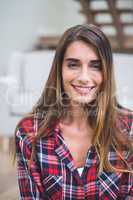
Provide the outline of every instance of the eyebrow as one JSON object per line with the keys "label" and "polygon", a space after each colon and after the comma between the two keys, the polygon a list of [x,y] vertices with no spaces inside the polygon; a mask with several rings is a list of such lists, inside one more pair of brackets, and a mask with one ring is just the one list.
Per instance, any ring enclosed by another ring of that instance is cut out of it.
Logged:
{"label": "eyebrow", "polygon": [[[65,61],[80,62],[80,59],[74,58],[66,58]],[[89,61],[93,63],[94,62],[101,62],[101,60],[99,59],[96,59]]]}
{"label": "eyebrow", "polygon": [[92,60],[89,62],[97,62],[101,63],[102,61],[99,59],[95,59],[97,60]]}
{"label": "eyebrow", "polygon": [[74,58],[66,58],[65,61],[69,61],[78,62],[81,60]]}

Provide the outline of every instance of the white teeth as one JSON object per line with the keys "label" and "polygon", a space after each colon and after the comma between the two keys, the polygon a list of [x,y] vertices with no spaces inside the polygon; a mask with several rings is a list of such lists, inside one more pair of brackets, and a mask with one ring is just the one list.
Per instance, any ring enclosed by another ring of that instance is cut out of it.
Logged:
{"label": "white teeth", "polygon": [[92,87],[86,87],[74,86],[74,87],[78,92],[83,93],[87,93],[91,91]]}
{"label": "white teeth", "polygon": [[90,91],[91,89],[91,87],[76,87],[78,86],[74,87],[83,91]]}

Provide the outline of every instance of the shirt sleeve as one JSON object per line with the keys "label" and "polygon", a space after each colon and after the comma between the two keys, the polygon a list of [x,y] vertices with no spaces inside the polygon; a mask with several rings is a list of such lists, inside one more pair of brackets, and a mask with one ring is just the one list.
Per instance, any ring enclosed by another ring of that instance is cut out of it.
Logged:
{"label": "shirt sleeve", "polygon": [[[128,130],[129,134],[129,138],[133,141],[133,113],[131,110],[128,115],[128,119],[127,117],[128,121],[127,119],[128,123],[129,131]],[[131,174],[130,179],[130,183],[131,187],[129,191],[128,196],[124,199],[127,200],[133,200],[133,174]],[[128,156],[127,160],[129,164],[131,169],[133,169],[133,154],[132,151],[129,155],[129,158]]]}
{"label": "shirt sleeve", "polygon": [[[129,114],[129,118],[128,122],[129,120],[129,125],[130,129],[129,136],[132,140],[133,142],[133,112],[131,112],[130,116]],[[128,196],[127,195],[126,200],[133,200],[133,174],[131,174],[131,179],[130,177],[131,182],[131,186]],[[130,157],[128,159],[128,164],[129,162],[132,170],[133,168],[133,154],[131,151]]]}
{"label": "shirt sleeve", "polygon": [[125,200],[133,200],[133,184],[132,186],[127,197],[126,196]]}
{"label": "shirt sleeve", "polygon": [[30,158],[29,156],[31,152],[30,147],[29,148],[30,143],[27,136],[24,134],[18,129],[16,132],[15,138],[16,140],[16,148],[17,166],[18,176],[18,180],[20,195],[20,199],[23,200],[41,200],[41,194],[35,182],[34,183],[34,179],[30,172],[29,168],[29,164],[28,163]]}

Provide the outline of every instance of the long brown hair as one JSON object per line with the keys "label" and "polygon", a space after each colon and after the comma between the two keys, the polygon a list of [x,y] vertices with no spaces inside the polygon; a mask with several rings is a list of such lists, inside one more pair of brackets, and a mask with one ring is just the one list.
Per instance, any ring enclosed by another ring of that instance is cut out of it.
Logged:
{"label": "long brown hair", "polygon": [[[56,51],[49,76],[44,89],[40,98],[36,105],[34,107],[30,115],[37,118],[39,122],[39,127],[38,132],[33,141],[32,155],[33,157],[35,153],[36,143],[39,138],[44,137],[49,134],[47,130],[50,126],[51,132],[57,122],[61,119],[66,115],[67,107],[67,103],[65,92],[63,88],[62,79],[62,66],[64,55],[69,44],[75,41],[83,41],[88,44],[90,44],[95,48],[98,53],[102,63],[103,82],[100,94],[96,100],[95,105],[90,110],[90,105],[86,106],[86,110],[88,110],[88,118],[94,131],[94,135],[92,143],[95,147],[99,157],[100,162],[99,171],[100,172],[104,169],[109,170],[128,171],[132,170],[128,168],[128,164],[123,157],[121,152],[125,146],[129,151],[132,150],[132,143],[123,133],[120,127],[117,126],[117,120],[121,114],[121,110],[117,103],[113,64],[112,53],[111,46],[109,41],[103,32],[96,26],[89,24],[84,24],[82,25],[78,25],[68,29],[63,35],[60,40],[58,45]],[[126,164],[127,170],[123,167],[117,169],[110,163],[108,159],[108,155],[110,148],[113,148],[115,152],[119,155],[120,159]]]}

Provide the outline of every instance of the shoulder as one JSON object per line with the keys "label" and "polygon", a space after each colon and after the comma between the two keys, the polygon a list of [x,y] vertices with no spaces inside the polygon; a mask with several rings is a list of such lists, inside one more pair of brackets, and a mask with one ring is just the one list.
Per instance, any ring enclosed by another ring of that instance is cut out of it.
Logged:
{"label": "shoulder", "polygon": [[18,151],[22,151],[22,149],[29,148],[27,149],[31,150],[33,141],[37,133],[38,125],[38,120],[33,116],[29,116],[31,117],[26,117],[21,120],[16,127],[15,133],[15,137],[16,149]]}
{"label": "shoulder", "polygon": [[133,111],[120,105],[118,105],[117,110],[117,121],[116,119],[117,127],[118,127],[124,132],[126,132],[132,139],[133,137]]}
{"label": "shoulder", "polygon": [[36,135],[38,127],[38,121],[34,116],[31,116],[23,118],[17,125],[16,128],[16,133],[18,132],[22,134],[20,135],[34,136]]}

